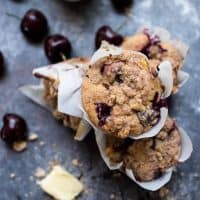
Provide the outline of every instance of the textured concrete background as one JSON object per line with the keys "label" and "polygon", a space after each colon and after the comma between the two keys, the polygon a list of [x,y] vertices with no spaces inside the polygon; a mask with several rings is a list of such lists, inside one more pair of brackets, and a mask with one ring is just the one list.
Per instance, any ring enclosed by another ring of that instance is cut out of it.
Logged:
{"label": "textured concrete background", "polygon": [[[39,142],[30,143],[27,150],[20,154],[16,153],[9,149],[0,140],[0,200],[46,200],[50,198],[42,192],[36,184],[36,180],[32,177],[37,167],[41,167],[47,170],[51,161],[55,160],[59,160],[65,168],[77,175],[83,174],[82,180],[89,189],[89,193],[83,195],[78,199],[89,200],[108,200],[111,193],[115,194],[120,200],[129,200],[156,199],[157,193],[150,193],[141,189],[132,182],[126,176],[118,177],[113,177],[106,167],[99,155],[93,137],[89,136],[84,142],[80,143],[73,140],[73,132],[69,129],[65,129],[62,125],[55,121],[49,112],[32,103],[18,92],[17,88],[24,84],[37,82],[38,81],[31,77],[31,72],[34,67],[44,65],[48,63],[43,51],[43,45],[34,45],[27,42],[24,38],[19,29],[20,20],[9,15],[12,14],[22,17],[25,12],[31,8],[37,8],[44,12],[48,19],[50,29],[50,33],[62,33],[70,38],[73,48],[73,56],[87,55],[91,55],[94,49],[94,35],[97,28],[102,25],[106,24],[110,25],[116,30],[127,21],[126,25],[121,27],[119,32],[125,35],[131,34],[141,25],[146,24],[159,25],[168,29],[172,32],[173,36],[187,42],[191,47],[184,69],[192,75],[187,84],[183,87],[180,93],[172,97],[172,105],[171,110],[172,116],[176,117],[178,122],[189,132],[194,144],[194,151],[190,160],[179,166],[177,171],[168,185],[174,198],[178,200],[195,200],[199,199],[200,193],[200,172],[199,149],[200,139],[199,135],[200,123],[200,99],[199,82],[200,64],[199,60],[200,44],[200,15],[199,17],[200,4],[199,0],[173,0],[169,1],[159,0],[136,0],[131,11],[132,16],[128,21],[126,16],[116,13],[113,9],[109,0],[93,0],[84,5],[70,5],[61,0],[24,0],[18,1],[6,0],[0,0],[0,48],[3,52],[5,56],[7,68],[7,73],[4,79],[0,81],[0,119],[6,112],[13,112],[22,115],[27,121],[31,132],[36,132],[39,136]],[[82,169],[75,168],[71,164],[71,159],[78,158],[82,164]],[[9,177],[10,173],[16,173],[16,179],[10,179]],[[45,141],[43,146],[38,143],[41,141]]]}

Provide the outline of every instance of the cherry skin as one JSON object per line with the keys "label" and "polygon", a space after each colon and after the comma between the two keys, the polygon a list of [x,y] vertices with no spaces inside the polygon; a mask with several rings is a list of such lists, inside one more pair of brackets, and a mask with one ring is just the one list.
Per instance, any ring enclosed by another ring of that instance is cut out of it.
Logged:
{"label": "cherry skin", "polygon": [[25,14],[21,22],[21,23],[20,27],[22,32],[26,38],[33,42],[40,42],[44,37],[47,34],[48,30],[48,23],[46,18],[42,12],[38,10],[34,9],[29,9]]}
{"label": "cherry skin", "polygon": [[16,141],[18,141],[25,140],[27,137],[27,126],[25,120],[20,116],[16,114],[11,113],[7,113],[9,114],[4,115],[3,120],[3,126],[1,130],[0,131],[0,135],[1,137],[6,143],[11,144]]}
{"label": "cherry skin", "polygon": [[126,10],[132,6],[133,2],[133,0],[111,0],[113,5],[117,11],[122,12],[126,11]]}
{"label": "cherry skin", "polygon": [[96,48],[98,49],[100,46],[102,41],[104,40],[110,43],[111,44],[118,46],[123,42],[123,37],[119,34],[113,31],[111,27],[107,26],[103,26],[101,27],[100,27],[96,33],[96,36],[95,40]]}
{"label": "cherry skin", "polygon": [[69,57],[71,52],[71,45],[67,37],[64,36],[59,34],[54,35],[50,36],[45,40],[44,48],[47,58],[53,63],[63,61],[64,59]]}

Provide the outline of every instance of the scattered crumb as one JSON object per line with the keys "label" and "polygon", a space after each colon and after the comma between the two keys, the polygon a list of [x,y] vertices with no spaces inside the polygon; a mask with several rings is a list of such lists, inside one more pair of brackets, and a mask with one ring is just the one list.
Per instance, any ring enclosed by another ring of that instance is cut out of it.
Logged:
{"label": "scattered crumb", "polygon": [[44,141],[40,141],[39,144],[40,146],[44,146],[45,144],[45,142]]}
{"label": "scattered crumb", "polygon": [[92,194],[93,190],[91,188],[87,188],[85,185],[84,189],[84,193],[85,195]]}
{"label": "scattered crumb", "polygon": [[82,183],[80,181],[67,171],[62,168],[63,167],[56,165],[58,166],[54,166],[52,170],[44,179],[39,182],[38,183],[41,188],[48,194],[55,198],[55,199],[70,200],[74,199],[77,196],[82,192],[84,188]]}
{"label": "scattered crumb", "polygon": [[89,194],[89,190],[85,188],[84,191],[85,194]]}
{"label": "scattered crumb", "polygon": [[28,140],[30,141],[34,141],[38,139],[38,135],[35,133],[31,133],[29,136]]}
{"label": "scattered crumb", "polygon": [[17,141],[19,142],[14,142],[12,147],[14,151],[15,150],[17,152],[21,152],[25,150],[27,147],[27,142],[25,141]]}
{"label": "scattered crumb", "polygon": [[11,173],[10,176],[11,179],[13,179],[17,176],[16,175],[15,173]]}
{"label": "scattered crumb", "polygon": [[115,199],[115,195],[113,194],[111,194],[110,197],[111,200]]}
{"label": "scattered crumb", "polygon": [[176,197],[172,196],[167,196],[166,200],[176,200]]}
{"label": "scattered crumb", "polygon": [[166,187],[162,187],[159,191],[159,196],[162,198],[166,197],[169,193],[169,191]]}
{"label": "scattered crumb", "polygon": [[80,166],[79,160],[77,159],[73,159],[72,162],[73,165],[77,167],[78,166]]}
{"label": "scattered crumb", "polygon": [[34,176],[38,178],[42,178],[45,177],[46,173],[45,170],[39,167],[40,168],[37,168],[35,173]]}

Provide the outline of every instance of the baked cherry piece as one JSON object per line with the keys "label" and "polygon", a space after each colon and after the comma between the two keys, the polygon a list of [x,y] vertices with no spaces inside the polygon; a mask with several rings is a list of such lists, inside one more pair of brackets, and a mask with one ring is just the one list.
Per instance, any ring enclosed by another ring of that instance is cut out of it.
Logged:
{"label": "baked cherry piece", "polygon": [[97,103],[95,104],[96,108],[97,115],[99,122],[99,126],[102,126],[106,124],[106,121],[107,119],[110,115],[111,111],[111,107],[105,103]]}
{"label": "baked cherry piece", "polygon": [[11,144],[14,142],[19,141],[26,140],[27,136],[27,127],[26,123],[24,119],[18,115],[10,113],[5,115],[4,114],[3,121],[3,126],[0,132],[1,137],[6,143]]}
{"label": "baked cherry piece", "polygon": [[49,36],[45,41],[44,48],[46,55],[50,61],[54,63],[56,62],[63,61],[63,59],[68,58],[70,56],[71,50],[71,45],[68,39],[64,36],[57,34],[55,35]]}
{"label": "baked cherry piece", "polygon": [[0,50],[0,77],[3,76],[4,72],[5,72],[4,63],[4,58],[2,53]]}
{"label": "baked cherry piece", "polygon": [[110,43],[111,44],[113,44],[117,46],[121,45],[121,44],[123,41],[123,37],[119,34],[113,31],[111,27],[107,26],[104,26],[100,27],[96,33],[95,43],[96,45],[97,50],[100,46],[102,41],[104,40]]}
{"label": "baked cherry piece", "polygon": [[47,33],[48,31],[48,25],[46,17],[45,17],[41,11],[34,9],[29,9],[25,14],[21,22],[21,25],[20,25],[22,33],[23,33],[25,37],[33,42],[38,42],[42,40]]}
{"label": "baked cherry piece", "polygon": [[111,0],[113,5],[117,11],[122,12],[123,12],[127,9],[131,7],[133,3],[133,0]]}

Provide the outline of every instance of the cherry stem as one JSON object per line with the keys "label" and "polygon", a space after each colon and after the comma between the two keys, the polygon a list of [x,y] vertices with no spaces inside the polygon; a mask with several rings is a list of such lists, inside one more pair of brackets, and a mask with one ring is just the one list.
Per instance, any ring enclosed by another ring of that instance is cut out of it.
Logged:
{"label": "cherry stem", "polygon": [[22,19],[18,16],[14,14],[7,12],[5,14],[10,17],[12,17],[18,20],[20,20]]}
{"label": "cherry stem", "polygon": [[67,57],[62,53],[60,53],[60,55],[63,61],[66,61],[67,59]]}
{"label": "cherry stem", "polygon": [[123,28],[125,27],[123,26],[126,26],[130,19],[131,20],[132,19],[132,15],[131,14],[127,14],[126,19],[122,21],[122,22],[116,30],[116,32],[118,32]]}

